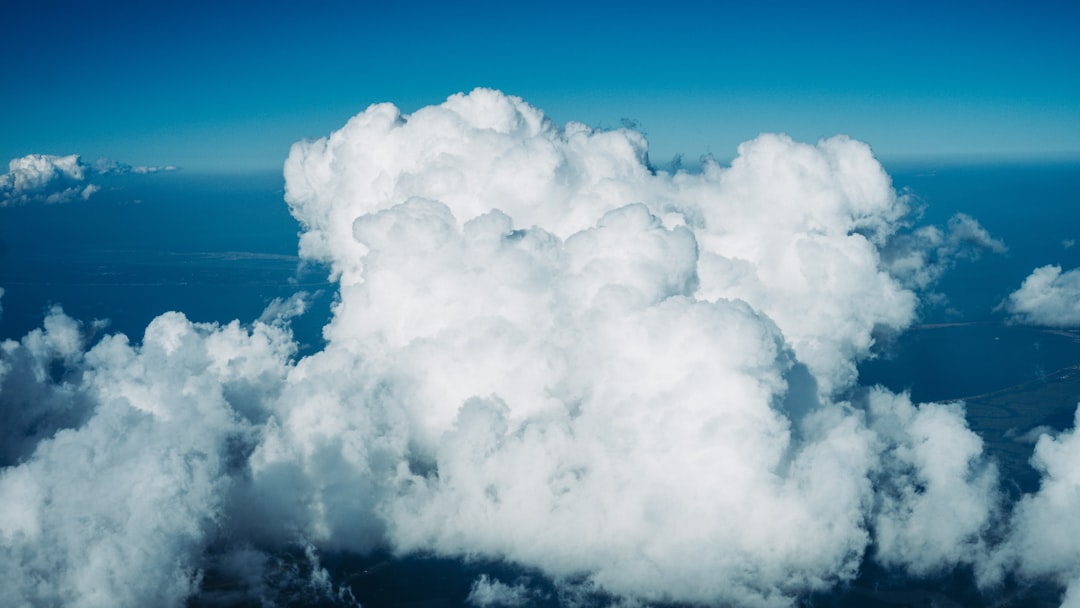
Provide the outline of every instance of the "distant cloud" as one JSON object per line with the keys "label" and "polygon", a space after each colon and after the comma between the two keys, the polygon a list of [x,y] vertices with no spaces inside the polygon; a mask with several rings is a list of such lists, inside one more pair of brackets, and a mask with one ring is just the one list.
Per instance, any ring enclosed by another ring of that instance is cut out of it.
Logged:
{"label": "distant cloud", "polygon": [[10,161],[8,173],[0,175],[0,206],[33,203],[55,204],[88,199],[101,189],[100,185],[88,182],[93,176],[131,173],[142,174],[176,170],[173,166],[162,167],[132,166],[103,158],[91,165],[84,162],[79,155],[58,156],[41,154],[31,154]]}
{"label": "distant cloud", "polygon": [[51,203],[67,202],[81,198],[86,199],[95,191],[91,186],[83,184],[88,168],[82,163],[77,155],[59,156],[32,154],[9,161],[9,172],[0,176],[0,205],[18,204],[36,201]]}
{"label": "distant cloud", "polygon": [[114,174],[147,174],[161,172],[176,171],[177,167],[171,165],[165,166],[134,166],[109,159],[101,158],[94,162],[92,166],[94,171],[99,174],[105,175]]}
{"label": "distant cloud", "polygon": [[1015,322],[1054,327],[1080,327],[1080,268],[1062,272],[1062,267],[1055,265],[1048,265],[1036,269],[1024,280],[1019,289],[1008,296],[1004,306]]}

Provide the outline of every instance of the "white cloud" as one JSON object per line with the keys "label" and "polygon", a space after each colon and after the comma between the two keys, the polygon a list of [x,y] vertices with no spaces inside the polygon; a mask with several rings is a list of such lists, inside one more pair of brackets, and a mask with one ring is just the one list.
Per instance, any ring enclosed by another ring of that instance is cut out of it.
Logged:
{"label": "white cloud", "polygon": [[882,251],[884,262],[890,273],[902,281],[904,285],[914,289],[925,290],[932,287],[943,274],[955,266],[957,260],[978,259],[984,250],[1003,255],[1007,250],[1004,242],[991,236],[974,218],[962,213],[958,213],[949,219],[944,229],[937,226],[924,226],[900,232],[893,236]]}
{"label": "white cloud", "polygon": [[93,163],[92,168],[94,172],[100,175],[121,174],[133,173],[136,174],[147,174],[161,172],[168,172],[177,170],[177,167],[171,165],[165,166],[146,166],[142,165],[134,166],[107,158],[100,158]]}
{"label": "white cloud", "polygon": [[[62,604],[80,606],[176,605],[198,587],[197,567],[200,557],[222,520],[224,500],[241,463],[234,459],[254,437],[234,394],[266,399],[283,372],[291,344],[281,331],[258,323],[249,333],[235,323],[222,327],[190,324],[181,314],[169,313],[151,322],[140,346],[132,346],[124,336],[107,337],[83,355],[78,350],[78,334],[73,321],[54,310],[44,332],[29,335],[20,346],[5,344],[5,361],[21,356],[43,358],[66,355],[80,371],[54,389],[67,390],[72,401],[86,401],[90,411],[86,422],[42,439],[23,462],[0,471],[0,571],[5,582],[0,596],[4,605]],[[3,385],[4,410],[10,409],[10,374]]]}
{"label": "white cloud", "polygon": [[0,175],[0,205],[19,204],[40,200],[49,203],[68,202],[82,196],[86,191],[81,184],[85,179],[87,168],[81,161],[78,155],[60,156],[37,154],[30,155],[10,160],[8,173]]}
{"label": "white cloud", "polygon": [[[729,169],[709,162],[700,174],[650,171],[643,136],[631,130],[596,131],[574,122],[560,128],[522,100],[481,89],[405,116],[388,104],[372,106],[327,138],[295,144],[285,167],[287,202],[302,226],[301,255],[329,263],[340,288],[323,351],[298,360],[284,320],[304,311],[303,297],[277,302],[252,326],[194,324],[175,312],[152,321],[139,345],[114,335],[87,349],[77,323],[55,310],[40,331],[0,348],[0,403],[15,442],[0,474],[0,574],[4,604],[178,605],[199,586],[199,570],[240,581],[250,595],[275,602],[273,553],[304,546],[303,564],[289,580],[347,604],[349,589],[332,585],[316,551],[389,551],[505,559],[541,571],[561,584],[634,600],[772,606],[852,581],[871,545],[882,563],[925,576],[979,559],[996,506],[995,478],[958,405],[922,404],[877,389],[851,403],[838,397],[855,389],[855,362],[868,354],[876,328],[903,329],[914,317],[917,295],[891,272],[881,253],[908,222],[908,208],[866,146],[841,136],[810,145],[767,134],[745,144]],[[473,586],[472,603],[514,605],[528,589],[482,577]],[[959,241],[980,241],[976,227],[961,218],[950,229]],[[39,410],[11,413],[31,400]]]}
{"label": "white cloud", "polygon": [[536,593],[523,582],[517,582],[513,585],[509,585],[487,575],[483,574],[474,581],[466,600],[468,604],[482,608],[496,607],[515,608],[530,605]]}
{"label": "white cloud", "polygon": [[13,189],[20,192],[37,190],[42,188],[54,180],[65,178],[74,181],[80,181],[84,179],[85,168],[77,155],[59,156],[36,154],[10,160],[8,175]]}
{"label": "white cloud", "polygon": [[129,173],[144,174],[176,170],[173,166],[163,167],[132,166],[102,158],[92,165],[86,163],[77,155],[60,156],[41,154],[31,154],[10,160],[8,173],[0,175],[0,206],[41,202],[51,204],[72,202],[78,199],[87,200],[102,188],[98,184],[87,183],[92,176]]}
{"label": "white cloud", "polygon": [[[960,254],[969,256],[976,255],[980,249],[984,249],[1000,254],[1007,252],[1004,242],[991,236],[988,231],[979,224],[977,220],[963,213],[957,213],[948,221],[949,233],[949,239],[960,252]],[[965,250],[960,247],[964,245],[972,246],[974,250]]]}
{"label": "white cloud", "polygon": [[1080,326],[1080,268],[1062,272],[1062,267],[1055,265],[1048,265],[1035,269],[1023,282],[1018,290],[1010,294],[1004,305],[1015,322],[1056,327],[1073,327]]}
{"label": "white cloud", "polygon": [[900,566],[917,575],[928,575],[961,563],[977,563],[985,554],[986,536],[999,507],[996,466],[984,460],[982,439],[968,428],[961,404],[924,404],[916,409],[905,395],[893,395],[876,388],[870,396],[871,427],[878,433],[883,464],[877,482],[877,508],[873,519],[878,560],[887,565]]}
{"label": "white cloud", "polygon": [[1080,596],[1080,525],[1075,515],[1080,506],[1080,475],[1076,466],[1080,459],[1080,408],[1078,406],[1073,429],[1055,436],[1049,433],[1042,435],[1037,442],[1031,463],[1042,475],[1038,492],[1023,497],[1013,510],[1009,536],[995,552],[994,558],[982,574],[988,578],[1000,577],[1002,570],[1012,571],[1029,580],[1049,578],[1068,588],[1062,606],[1074,606]]}
{"label": "white cloud", "polygon": [[0,411],[0,466],[12,465],[29,457],[39,441],[52,435],[61,429],[77,426],[87,419],[90,407],[88,401],[78,388],[77,378],[81,369],[84,345],[80,326],[55,306],[45,318],[43,328],[32,331],[19,341],[9,340],[0,343],[0,377],[4,407]]}
{"label": "white cloud", "polygon": [[313,296],[307,292],[300,291],[287,298],[276,298],[267,305],[258,321],[269,324],[285,322],[293,318],[301,316],[305,313],[310,305],[310,301]]}

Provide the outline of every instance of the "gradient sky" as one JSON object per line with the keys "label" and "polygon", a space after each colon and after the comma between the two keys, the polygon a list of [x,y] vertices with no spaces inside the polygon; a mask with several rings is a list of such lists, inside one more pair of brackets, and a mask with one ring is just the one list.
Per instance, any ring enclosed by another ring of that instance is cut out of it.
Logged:
{"label": "gradient sky", "polygon": [[569,119],[609,128],[631,118],[649,135],[654,161],[680,153],[693,160],[707,151],[722,159],[733,157],[738,143],[765,131],[781,131],[803,141],[843,132],[869,143],[883,160],[927,156],[1080,156],[1080,3],[1071,0],[1022,2],[790,3],[786,2],[548,3],[471,2],[265,2],[256,7],[213,2],[53,2],[41,0],[1,0],[0,50],[5,66],[0,96],[0,161],[31,153],[80,154],[89,160],[106,157],[132,164],[173,164],[195,170],[279,168],[292,141],[323,136],[372,103],[389,100],[407,112],[481,85],[524,97],[561,124]]}

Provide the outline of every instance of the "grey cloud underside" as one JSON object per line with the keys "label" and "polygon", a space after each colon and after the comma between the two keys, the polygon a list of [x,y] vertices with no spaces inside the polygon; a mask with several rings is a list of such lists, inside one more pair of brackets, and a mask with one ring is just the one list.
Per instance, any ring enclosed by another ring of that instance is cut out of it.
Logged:
{"label": "grey cloud underside", "polygon": [[[302,301],[282,302],[250,326],[193,324],[177,312],[157,318],[137,344],[113,335],[86,349],[76,322],[54,310],[42,330],[0,347],[0,401],[12,425],[0,484],[0,604],[179,605],[198,589],[211,545],[219,566],[261,581],[276,548],[306,547],[305,590],[346,604],[351,597],[319,568],[316,550],[419,552],[513,560],[550,576],[631,600],[780,606],[853,579],[872,545],[879,562],[919,576],[971,564],[990,587],[1008,572],[1053,577],[1066,586],[1080,575],[1075,549],[1059,546],[1060,561],[1027,543],[1077,502],[1077,482],[1061,465],[1076,442],[1070,434],[1038,443],[1047,492],[1073,492],[1064,506],[1044,492],[1024,499],[1006,541],[988,541],[1002,514],[997,478],[959,404],[912,404],[907,397],[872,388],[851,401],[856,361],[868,355],[875,330],[904,328],[914,320],[921,265],[934,262],[906,241],[903,274],[882,256],[911,230],[908,205],[864,144],[840,136],[809,145],[771,134],[743,144],[730,168],[710,163],[699,174],[655,172],[645,163],[645,139],[633,130],[597,131],[576,123],[557,126],[519,98],[481,89],[405,116],[388,104],[372,106],[329,137],[295,144],[285,167],[287,203],[301,224],[300,255],[329,264],[341,291],[321,352],[299,359],[283,317],[301,311]],[[531,592],[525,585],[481,577],[469,597],[474,605],[525,605]],[[947,228],[958,241],[995,245],[969,217]],[[44,395],[27,413],[7,414],[22,395]]]}

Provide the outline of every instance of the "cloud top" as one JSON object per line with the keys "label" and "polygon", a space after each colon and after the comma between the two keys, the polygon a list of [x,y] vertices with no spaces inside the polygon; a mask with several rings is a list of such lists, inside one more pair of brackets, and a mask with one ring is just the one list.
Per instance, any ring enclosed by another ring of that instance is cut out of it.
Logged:
{"label": "cloud top", "polygon": [[797,143],[784,136],[766,135],[740,146],[740,155],[728,169],[710,162],[701,174],[655,172],[647,165],[647,145],[641,134],[631,130],[597,131],[575,122],[560,128],[522,100],[482,88],[404,117],[390,104],[373,106],[328,138],[296,144],[285,166],[287,201],[306,230],[301,239],[301,255],[330,263],[344,285],[359,283],[368,246],[353,236],[351,226],[357,217],[386,210],[413,198],[440,202],[460,225],[494,209],[513,219],[515,228],[539,227],[560,240],[592,227],[605,213],[638,202],[665,227],[692,229],[699,254],[694,263],[701,299],[734,298],[749,302],[779,324],[803,361],[815,369],[828,391],[854,381],[854,360],[868,352],[875,326],[903,327],[913,320],[916,298],[880,266],[878,249],[898,230],[909,209],[865,144],[841,136],[810,145]]}

